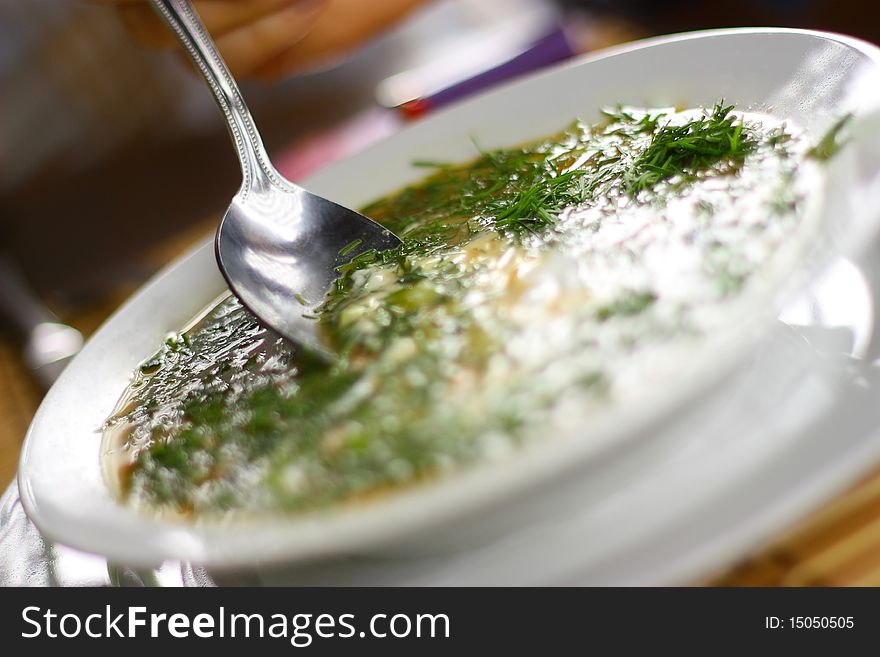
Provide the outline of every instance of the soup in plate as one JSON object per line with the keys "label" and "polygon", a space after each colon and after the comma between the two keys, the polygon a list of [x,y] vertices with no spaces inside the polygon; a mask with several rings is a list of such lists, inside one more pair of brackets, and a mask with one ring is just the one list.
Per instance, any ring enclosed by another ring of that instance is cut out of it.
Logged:
{"label": "soup in plate", "polygon": [[796,126],[720,103],[703,109],[612,107],[598,123],[576,122],[560,133],[524,146],[481,151],[469,163],[415,162],[427,171],[424,179],[361,210],[402,237],[403,246],[390,252],[361,252],[343,267],[332,291],[313,318],[337,360],[328,363],[296,348],[260,324],[232,295],[223,297],[141,364],[105,427],[105,464],[121,500],[145,512],[200,517],[242,513],[299,513],[362,502],[485,461],[507,458],[527,443],[549,442],[654,385],[675,385],[679,364],[699,343],[728,324],[733,307],[804,224],[803,207],[816,185],[820,162],[834,141],[812,145]]}

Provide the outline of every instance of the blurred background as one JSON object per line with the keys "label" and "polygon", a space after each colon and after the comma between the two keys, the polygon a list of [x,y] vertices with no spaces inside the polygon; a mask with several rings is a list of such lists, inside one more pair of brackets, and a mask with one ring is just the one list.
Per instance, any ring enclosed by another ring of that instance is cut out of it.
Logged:
{"label": "blurred background", "polygon": [[[87,335],[136,287],[195,240],[210,234],[240,182],[237,163],[210,95],[175,49],[140,46],[112,0],[0,0],[0,485],[12,479],[21,439],[51,375],[34,371],[76,350],[77,334],[55,335],[51,344],[37,343],[33,327],[55,317]],[[800,27],[837,31],[880,43],[880,9],[876,0],[740,0],[734,4],[694,1],[618,0],[325,0],[324,5],[342,7],[329,35],[349,30],[356,35],[327,58],[242,85],[274,161],[293,180],[386,136],[442,106],[497,83],[578,54],[646,36],[705,28],[754,25]],[[386,2],[408,6],[387,23],[358,28]],[[207,0],[202,4],[259,2],[268,6],[272,0]]]}

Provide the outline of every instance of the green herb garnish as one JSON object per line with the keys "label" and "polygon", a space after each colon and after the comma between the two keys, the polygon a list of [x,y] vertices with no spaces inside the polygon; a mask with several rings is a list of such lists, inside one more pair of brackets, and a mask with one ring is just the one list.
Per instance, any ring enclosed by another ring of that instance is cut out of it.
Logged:
{"label": "green herb garnish", "polygon": [[633,198],[646,191],[652,191],[661,182],[677,178],[680,186],[694,181],[700,172],[719,165],[726,166],[729,173],[740,167],[746,155],[755,149],[757,142],[731,113],[733,106],[717,103],[710,114],[687,122],[682,125],[663,125],[654,132],[650,145],[636,160],[624,177],[624,190]]}
{"label": "green herb garnish", "polygon": [[650,291],[635,291],[631,293],[620,297],[609,304],[599,308],[597,312],[597,318],[601,321],[605,321],[615,316],[629,316],[636,315],[644,311],[655,302],[657,298],[656,294]]}
{"label": "green herb garnish", "polygon": [[835,122],[832,126],[815,146],[808,150],[808,156],[819,161],[827,161],[836,155],[845,144],[846,140],[840,139],[840,133],[853,117],[853,114],[846,114]]}
{"label": "green herb garnish", "polygon": [[362,244],[363,240],[359,238],[354,240],[342,248],[339,252],[339,256],[343,257],[355,249]]}
{"label": "green herb garnish", "polygon": [[555,222],[560,212],[567,207],[578,204],[583,199],[574,183],[586,172],[578,170],[568,172],[554,176],[546,176],[534,181],[523,189],[516,191],[512,196],[490,207],[496,210],[494,225],[496,230],[526,230],[534,233],[535,227],[551,225]]}

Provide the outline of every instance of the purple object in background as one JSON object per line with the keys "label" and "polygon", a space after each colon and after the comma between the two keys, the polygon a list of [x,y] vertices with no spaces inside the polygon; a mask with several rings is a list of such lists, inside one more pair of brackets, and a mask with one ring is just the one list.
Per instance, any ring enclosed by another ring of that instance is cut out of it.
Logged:
{"label": "purple object in background", "polygon": [[[386,79],[377,87],[376,94],[380,107],[369,108],[329,130],[316,133],[301,140],[278,158],[277,167],[290,180],[300,180],[330,163],[351,155],[372,143],[397,131],[405,120],[416,119],[429,112],[510,79],[566,59],[578,53],[558,20],[553,20],[542,30],[533,32],[539,37],[521,41],[519,45],[508,47],[509,42],[488,39],[474,43],[486,47],[472,58],[470,53],[458,53],[460,62],[452,64],[447,60],[436,60],[425,66],[413,68]],[[461,74],[462,59],[469,70],[478,72],[471,74]]]}
{"label": "purple object in background", "polygon": [[417,118],[426,113],[502,82],[571,57],[576,54],[562,26],[556,23],[550,32],[533,43],[524,51],[501,64],[438,91],[430,95],[408,101],[396,107],[407,119]]}

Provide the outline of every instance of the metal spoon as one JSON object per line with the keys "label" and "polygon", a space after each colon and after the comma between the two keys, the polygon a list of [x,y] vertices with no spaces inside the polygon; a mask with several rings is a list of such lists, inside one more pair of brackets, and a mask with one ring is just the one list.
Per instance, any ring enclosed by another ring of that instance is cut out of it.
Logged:
{"label": "metal spoon", "polygon": [[253,120],[236,83],[199,18],[188,0],[152,0],[154,7],[176,35],[204,77],[224,115],[241,164],[243,183],[220,223],[215,242],[218,264],[232,291],[262,322],[290,340],[326,356],[331,356],[318,336],[314,314],[338,274],[337,268],[368,249],[380,251],[400,246],[401,242],[397,236],[365,216],[312,193],[285,179],[272,165]]}

